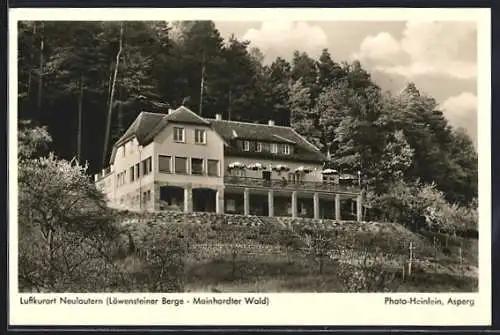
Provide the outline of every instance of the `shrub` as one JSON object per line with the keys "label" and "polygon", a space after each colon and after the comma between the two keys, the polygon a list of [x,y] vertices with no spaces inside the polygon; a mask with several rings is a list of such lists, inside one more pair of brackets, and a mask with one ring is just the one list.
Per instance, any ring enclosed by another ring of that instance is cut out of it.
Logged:
{"label": "shrub", "polygon": [[372,200],[372,204],[377,210],[381,219],[385,221],[397,222],[407,226],[415,230],[423,228],[447,232],[454,234],[458,231],[477,230],[477,209],[472,203],[470,207],[459,206],[455,204],[451,204],[446,201],[443,193],[436,189],[435,185],[422,184],[418,182],[411,184],[407,184],[403,182],[396,182],[393,186],[387,193],[380,195]]}
{"label": "shrub", "polygon": [[139,241],[134,242],[140,246],[135,255],[141,263],[134,269],[127,269],[130,290],[135,291],[160,292],[181,292],[184,290],[185,274],[185,258],[190,242],[190,235],[177,232],[173,233],[162,226],[156,225],[149,228]]}
{"label": "shrub", "polygon": [[52,154],[47,157],[19,159],[19,206],[18,210],[19,236],[19,284],[22,291],[105,291],[119,283],[121,275],[112,261],[113,253],[118,250],[115,241],[118,231],[110,212],[107,208],[103,196],[94,186],[85,174],[86,168],[76,163],[57,159]]}

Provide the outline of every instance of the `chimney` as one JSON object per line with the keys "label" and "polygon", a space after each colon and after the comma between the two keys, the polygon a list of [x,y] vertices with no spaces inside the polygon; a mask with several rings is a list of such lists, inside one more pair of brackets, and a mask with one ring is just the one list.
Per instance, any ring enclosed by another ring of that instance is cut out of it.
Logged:
{"label": "chimney", "polygon": [[168,114],[170,114],[175,110],[170,108],[169,108],[168,110]]}
{"label": "chimney", "polygon": [[215,119],[218,120],[222,120],[222,115],[218,113],[216,114],[215,115]]}
{"label": "chimney", "polygon": [[275,124],[274,120],[269,120],[268,123],[269,126],[274,126]]}

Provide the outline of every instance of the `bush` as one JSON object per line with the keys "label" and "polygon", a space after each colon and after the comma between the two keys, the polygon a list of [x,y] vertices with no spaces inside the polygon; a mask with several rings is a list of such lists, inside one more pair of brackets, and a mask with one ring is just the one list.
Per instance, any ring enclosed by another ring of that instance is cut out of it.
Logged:
{"label": "bush", "polygon": [[139,240],[133,242],[138,246],[137,250],[133,256],[137,257],[139,264],[135,268],[129,267],[126,271],[129,277],[128,282],[129,290],[134,291],[159,292],[181,292],[184,290],[185,276],[185,261],[190,239],[190,234],[184,234],[177,232],[172,233],[172,231],[161,225],[157,225],[147,228],[146,232]]}
{"label": "bush", "polygon": [[425,229],[435,230],[454,234],[458,231],[477,230],[477,225],[478,219],[477,212],[477,208],[472,205],[468,207],[451,204],[446,201],[443,193],[436,189],[435,185],[422,184],[418,182],[411,184],[407,184],[403,182],[396,182],[388,192],[372,199],[372,204],[377,210],[380,219],[384,221],[390,221],[400,223],[414,230]]}
{"label": "bush", "polygon": [[119,232],[101,194],[85,175],[86,168],[76,163],[57,159],[52,155],[39,158],[23,158],[19,160],[19,206],[18,210],[19,236],[19,284],[22,291],[60,292],[73,291],[105,291],[112,287],[118,286],[122,276],[112,261],[113,255],[118,249],[116,238]]}

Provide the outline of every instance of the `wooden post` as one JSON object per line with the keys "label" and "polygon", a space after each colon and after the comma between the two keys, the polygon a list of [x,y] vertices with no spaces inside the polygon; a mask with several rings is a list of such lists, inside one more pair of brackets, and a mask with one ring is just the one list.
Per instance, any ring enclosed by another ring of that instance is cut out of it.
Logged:
{"label": "wooden post", "polygon": [[408,276],[411,276],[412,265],[413,255],[413,250],[414,248],[412,242],[410,242],[409,249],[409,255],[408,272]]}

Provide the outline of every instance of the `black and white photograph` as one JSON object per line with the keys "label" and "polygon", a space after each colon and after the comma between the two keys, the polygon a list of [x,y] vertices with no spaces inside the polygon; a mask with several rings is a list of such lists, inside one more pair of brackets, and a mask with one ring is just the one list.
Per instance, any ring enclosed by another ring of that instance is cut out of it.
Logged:
{"label": "black and white photograph", "polygon": [[[194,19],[119,19],[110,19],[24,19],[16,22],[16,76],[17,119],[10,124],[16,128],[17,181],[17,293],[24,294],[20,304],[32,304],[39,294],[76,293],[74,305],[82,294],[145,293],[197,293],[199,304],[215,304],[229,294],[317,293],[450,294],[478,294],[480,285],[479,244],[490,244],[489,235],[480,234],[479,157],[478,20],[405,19],[369,20],[277,18],[234,20],[228,17]],[[446,305],[449,298],[421,297]],[[265,298],[255,298],[255,304],[270,304]]]}

